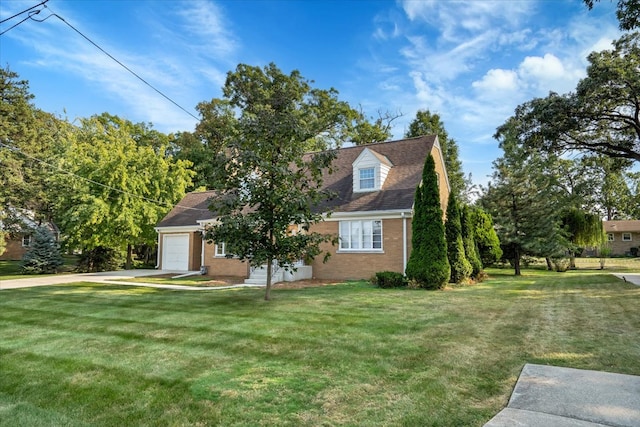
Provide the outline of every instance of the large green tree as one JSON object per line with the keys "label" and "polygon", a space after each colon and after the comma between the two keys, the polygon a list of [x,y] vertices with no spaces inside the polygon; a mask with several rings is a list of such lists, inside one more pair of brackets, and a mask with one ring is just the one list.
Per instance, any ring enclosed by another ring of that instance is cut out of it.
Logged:
{"label": "large green tree", "polygon": [[602,154],[611,157],[640,161],[640,59],[640,33],[631,33],[623,36],[614,43],[614,49],[591,53],[588,57],[589,64],[586,77],[579,82],[575,92],[563,95],[552,93],[545,98],[538,98],[518,106],[515,113],[518,138],[526,147],[543,151],[561,153],[566,151],[577,150]]}
{"label": "large green tree", "polygon": [[427,289],[442,289],[450,279],[451,269],[447,255],[447,245],[443,220],[443,214],[440,203],[440,196],[434,158],[429,154],[424,165],[421,184],[416,188],[412,226],[412,250],[406,268],[406,276],[417,283],[421,287]]}
{"label": "large green tree", "polygon": [[[270,299],[274,261],[277,268],[291,269],[298,259],[321,255],[320,244],[336,237],[310,231],[311,226],[324,218],[316,206],[329,196],[322,187],[323,171],[329,168],[336,152],[327,150],[305,155],[309,147],[324,148],[338,146],[350,124],[352,109],[337,97],[337,91],[316,89],[297,71],[285,74],[272,63],[263,68],[240,64],[234,72],[229,72],[223,90],[224,99],[211,101],[218,105],[232,108],[236,114],[235,123],[215,157],[219,166],[214,173],[213,188],[219,192],[211,206],[218,221],[208,228],[205,236],[208,241],[224,242],[228,253],[248,262],[255,268],[266,264],[267,272],[266,300]],[[292,224],[301,227],[301,232],[291,233]]]}
{"label": "large green tree", "polygon": [[516,276],[521,274],[520,262],[523,255],[533,255],[547,257],[553,257],[563,255],[568,245],[557,213],[560,207],[557,187],[552,176],[542,173],[549,168],[548,163],[553,160],[525,148],[518,144],[516,129],[512,118],[499,131],[496,135],[504,152],[503,156],[495,161],[492,179],[481,200],[482,204],[492,216],[495,221],[498,235],[506,256],[512,262]]}
{"label": "large green tree", "polygon": [[57,211],[57,222],[66,238],[67,247],[88,250],[104,247],[123,252],[127,250],[127,268],[131,268],[131,252],[133,245],[144,243],[153,244],[156,238],[154,226],[183,195],[190,182],[191,173],[186,162],[165,156],[168,142],[167,137],[143,123],[137,124],[106,113],[86,119],[81,119],[78,127],[71,128],[65,137],[65,151],[58,164],[59,173],[55,175],[58,190]]}
{"label": "large green tree", "polygon": [[[619,26],[621,30],[632,30],[636,28],[640,25],[640,0],[618,0],[616,15],[619,22]],[[583,0],[590,10],[593,8],[595,2],[599,2],[601,0]]]}
{"label": "large green tree", "polygon": [[[59,154],[58,145],[58,136],[68,125],[50,114],[37,109],[32,102],[34,97],[29,91],[28,81],[19,79],[19,75],[8,68],[0,68],[0,223],[4,231],[19,220],[12,215],[15,210],[8,209],[9,206],[32,212],[37,221],[49,221],[52,216],[52,193],[50,183],[52,171],[50,165]],[[1,229],[0,234],[4,234]]]}
{"label": "large green tree", "polygon": [[416,118],[410,123],[409,128],[405,134],[406,138],[418,137],[424,135],[437,135],[444,159],[451,191],[460,200],[465,202],[470,184],[469,180],[465,176],[462,167],[462,163],[459,158],[459,149],[456,141],[450,138],[439,115],[426,110],[418,110],[416,114]]}

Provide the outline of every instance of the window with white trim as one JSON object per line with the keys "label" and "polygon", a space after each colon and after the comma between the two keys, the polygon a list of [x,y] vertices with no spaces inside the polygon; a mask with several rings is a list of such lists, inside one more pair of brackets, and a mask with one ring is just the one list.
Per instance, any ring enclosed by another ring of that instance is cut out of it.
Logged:
{"label": "window with white trim", "polygon": [[611,242],[615,240],[614,238],[614,234],[612,233],[608,233],[607,236],[607,241]]}
{"label": "window with white trim", "polygon": [[359,169],[359,174],[360,188],[361,190],[370,189],[375,189],[375,167],[365,168]]}
{"label": "window with white trim", "polygon": [[25,247],[29,247],[31,244],[31,235],[23,235],[22,240],[22,246]]}
{"label": "window with white trim", "polygon": [[622,241],[632,241],[632,237],[631,233],[623,233],[622,236]]}
{"label": "window with white trim", "polygon": [[225,257],[226,255],[226,245],[223,241],[223,243],[216,243],[214,247],[214,256],[217,257]]}
{"label": "window with white trim", "polygon": [[354,220],[352,221],[340,221],[339,226],[340,250],[382,250],[382,220]]}

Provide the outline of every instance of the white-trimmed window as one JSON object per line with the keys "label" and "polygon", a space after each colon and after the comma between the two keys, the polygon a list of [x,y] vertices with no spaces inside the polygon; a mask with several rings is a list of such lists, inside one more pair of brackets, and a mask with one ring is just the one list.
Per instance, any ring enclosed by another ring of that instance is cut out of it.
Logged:
{"label": "white-trimmed window", "polygon": [[339,225],[340,245],[340,249],[345,251],[354,250],[382,250],[382,220],[354,220],[352,221],[340,221]]}
{"label": "white-trimmed window", "polygon": [[29,247],[31,244],[31,235],[23,235],[22,240],[22,246],[25,247]]}
{"label": "white-trimmed window", "polygon": [[225,257],[226,255],[226,245],[223,241],[223,243],[216,243],[214,246],[214,256],[217,257]]}
{"label": "white-trimmed window", "polygon": [[614,238],[614,234],[612,233],[608,233],[607,236],[607,241],[611,242],[615,240]]}
{"label": "white-trimmed window", "polygon": [[630,233],[623,233],[622,236],[622,241],[629,242],[627,241],[632,241],[632,234]]}
{"label": "white-trimmed window", "polygon": [[361,190],[371,189],[375,189],[375,167],[369,167],[365,168],[359,169],[359,181]]}

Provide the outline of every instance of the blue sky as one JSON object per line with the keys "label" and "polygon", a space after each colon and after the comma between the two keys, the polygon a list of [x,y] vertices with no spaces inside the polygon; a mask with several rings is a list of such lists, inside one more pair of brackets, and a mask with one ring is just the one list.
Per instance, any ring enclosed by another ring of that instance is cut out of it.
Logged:
{"label": "blue sky", "polygon": [[[612,41],[620,36],[615,15],[615,2],[603,0],[589,12],[581,0],[408,0],[400,1],[334,0],[179,0],[50,0],[36,18],[41,19],[54,12],[195,116],[198,102],[220,97],[226,74],[240,63],[263,66],[273,61],[285,74],[297,69],[319,89],[336,88],[341,98],[374,118],[387,111],[404,115],[394,122],[394,138],[401,138],[418,109],[427,109],[440,115],[450,136],[458,143],[465,173],[471,173],[476,184],[486,184],[493,160],[502,154],[492,134],[513,112],[516,106],[535,97],[545,96],[551,91],[566,93],[586,74],[587,56],[591,51],[609,49]],[[192,131],[197,121],[143,84],[57,18],[52,17],[43,22],[28,20],[0,36],[0,66],[8,66],[29,82],[37,107],[72,119],[107,112],[138,122],[151,122],[160,132]],[[2,20],[42,1],[1,0],[0,16]],[[17,18],[2,24],[0,32],[17,22]]]}

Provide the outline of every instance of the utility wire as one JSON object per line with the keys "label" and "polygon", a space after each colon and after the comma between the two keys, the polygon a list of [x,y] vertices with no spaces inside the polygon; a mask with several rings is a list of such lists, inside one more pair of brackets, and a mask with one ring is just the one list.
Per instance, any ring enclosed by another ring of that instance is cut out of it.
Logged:
{"label": "utility wire", "polygon": [[152,203],[158,206],[173,208],[178,207],[185,210],[202,211],[208,211],[208,209],[194,208],[177,204],[175,205],[157,200],[152,199],[120,189],[93,180],[79,175],[73,172],[65,170],[58,166],[49,163],[45,161],[30,155],[21,150],[20,148],[11,146],[0,142],[0,147],[3,147],[20,154],[29,159],[33,160],[65,174],[70,175],[88,182],[108,189],[114,191],[136,198]]}
{"label": "utility wire", "polygon": [[39,14],[41,10],[34,10],[36,11],[31,11],[28,16],[12,26],[5,30],[1,32],[0,31],[0,36],[6,33],[12,29],[16,27],[32,17],[33,15],[38,14]]}
{"label": "utility wire", "polygon": [[0,21],[0,25],[1,24],[14,18],[37,7],[45,5],[49,0],[44,0],[44,1],[36,5],[22,11],[10,17],[4,19]]}
{"label": "utility wire", "polygon": [[53,16],[59,19],[68,26],[90,43],[114,61],[149,87],[193,118],[199,121],[199,118],[180,105],[175,101],[156,88],[128,67],[105,50],[59,15],[55,13],[49,8],[43,4],[51,13],[50,15],[42,19],[37,19],[32,16],[28,17],[37,22],[43,22]]}

